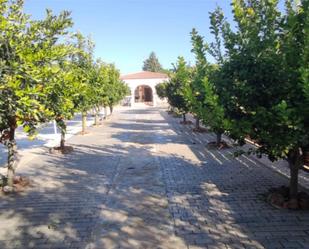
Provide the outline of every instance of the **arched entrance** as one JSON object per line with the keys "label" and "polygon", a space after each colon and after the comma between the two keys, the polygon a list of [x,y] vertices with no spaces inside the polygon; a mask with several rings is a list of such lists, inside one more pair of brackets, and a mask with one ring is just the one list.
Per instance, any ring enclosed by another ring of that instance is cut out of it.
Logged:
{"label": "arched entrance", "polygon": [[135,103],[141,103],[152,104],[153,102],[153,93],[152,88],[146,85],[141,85],[137,87],[136,88],[134,92],[134,97]]}

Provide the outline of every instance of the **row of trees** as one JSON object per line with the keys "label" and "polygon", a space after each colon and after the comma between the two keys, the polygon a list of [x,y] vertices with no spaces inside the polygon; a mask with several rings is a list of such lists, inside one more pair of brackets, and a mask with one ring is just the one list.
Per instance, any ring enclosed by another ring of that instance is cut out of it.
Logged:
{"label": "row of trees", "polygon": [[[304,155],[309,148],[309,0],[296,1],[292,0],[285,0],[285,11],[280,11],[278,7],[278,0],[234,0],[232,4],[234,20],[232,25],[225,17],[222,9],[218,8],[210,14],[211,32],[213,36],[213,43],[206,43],[203,38],[194,28],[191,33],[192,49],[196,59],[195,67],[189,67],[183,58],[179,57],[170,80],[157,88],[158,92],[162,97],[166,96],[171,105],[178,108],[183,114],[191,112],[217,135],[217,144],[221,143],[221,136],[224,132],[242,145],[248,137],[259,145],[255,150],[250,152],[259,156],[266,154],[272,160],[285,159],[289,162],[290,170],[290,199],[295,201],[298,191],[298,172],[303,164]],[[208,59],[208,55],[213,58],[212,63]]]}
{"label": "row of trees", "polygon": [[23,13],[23,0],[17,0],[13,1],[1,1],[0,6],[0,130],[0,141],[8,148],[8,165],[7,184],[12,187],[16,166],[16,152],[15,131],[18,126],[22,126],[30,136],[34,136],[39,125],[44,122],[55,120],[61,132],[60,148],[63,149],[65,144],[66,120],[71,119],[77,111],[83,114],[83,131],[85,131],[85,119],[87,112],[91,109],[96,110],[96,120],[101,106],[111,108],[127,94],[128,88],[119,78],[119,72],[114,65],[107,64],[100,60],[94,60],[93,51],[94,45],[92,41],[79,33],[71,33],[73,23],[69,12],[65,11],[56,16],[48,9],[46,13],[46,17],[42,20],[33,20],[27,15]]}

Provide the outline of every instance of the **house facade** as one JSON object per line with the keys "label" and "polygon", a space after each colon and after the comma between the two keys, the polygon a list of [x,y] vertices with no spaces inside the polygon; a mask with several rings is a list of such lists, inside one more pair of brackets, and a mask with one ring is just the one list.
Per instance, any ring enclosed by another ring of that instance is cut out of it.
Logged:
{"label": "house facade", "polygon": [[158,84],[168,80],[168,75],[163,73],[159,73],[146,71],[141,71],[143,72],[134,73],[121,76],[121,78],[124,82],[128,84],[131,92],[130,101],[131,107],[139,103],[144,103],[148,105],[154,106],[158,106],[162,103],[165,103],[165,101],[160,99],[157,94],[155,86]]}

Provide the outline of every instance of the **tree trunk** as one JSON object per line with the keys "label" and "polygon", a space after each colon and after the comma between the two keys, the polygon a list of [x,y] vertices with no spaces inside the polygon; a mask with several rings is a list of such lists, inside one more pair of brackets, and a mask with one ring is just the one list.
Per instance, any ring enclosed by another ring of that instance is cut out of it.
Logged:
{"label": "tree trunk", "polygon": [[15,174],[16,166],[16,157],[15,159],[16,146],[15,141],[9,141],[7,146],[8,150],[8,162],[7,179],[7,185],[11,187],[13,187],[13,183]]}
{"label": "tree trunk", "polygon": [[113,106],[111,105],[109,106],[110,110],[110,116],[113,112]]}
{"label": "tree trunk", "polygon": [[82,134],[85,134],[86,130],[87,117],[87,113],[86,112],[82,112]]}
{"label": "tree trunk", "polygon": [[292,164],[288,165],[290,166],[290,199],[295,199],[297,198],[298,190],[298,170],[299,170],[297,165]]}
{"label": "tree trunk", "polygon": [[222,138],[222,133],[221,132],[217,132],[216,135],[216,143],[218,147],[220,146]]}
{"label": "tree trunk", "polygon": [[95,125],[98,126],[99,124],[99,108],[95,108]]}
{"label": "tree trunk", "polygon": [[8,157],[8,161],[7,180],[7,184],[9,187],[13,187],[13,183],[15,174],[16,166],[17,168],[16,155],[17,150],[16,146],[15,135],[16,124],[16,120],[14,119],[10,127],[9,134],[9,140],[7,141]]}
{"label": "tree trunk", "polygon": [[107,119],[107,110],[108,110],[106,106],[104,108],[104,119]]}
{"label": "tree trunk", "polygon": [[198,118],[196,118],[196,122],[195,127],[196,129],[200,129],[200,119]]}
{"label": "tree trunk", "polygon": [[66,124],[64,120],[60,117],[58,118],[56,118],[56,122],[57,126],[60,131],[60,147],[58,147],[62,150],[63,150],[65,146],[65,142],[66,128]]}
{"label": "tree trunk", "polygon": [[183,113],[183,122],[185,125],[186,121],[186,113]]}
{"label": "tree trunk", "polygon": [[62,151],[65,147],[65,132],[62,128],[61,130],[61,135],[60,144],[60,148]]}
{"label": "tree trunk", "polygon": [[97,112],[95,115],[95,126],[98,126],[99,124],[99,118]]}
{"label": "tree trunk", "polygon": [[290,170],[290,191],[289,196],[290,194],[290,199],[297,199],[298,189],[298,176],[299,168],[301,167],[302,163],[302,156],[300,152],[299,148],[297,148],[289,152],[288,159]]}

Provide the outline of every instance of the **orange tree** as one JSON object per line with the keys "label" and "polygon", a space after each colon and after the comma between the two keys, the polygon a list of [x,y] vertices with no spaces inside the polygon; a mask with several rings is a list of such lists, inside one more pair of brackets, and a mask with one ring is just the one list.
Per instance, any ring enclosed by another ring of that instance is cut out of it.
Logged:
{"label": "orange tree", "polygon": [[159,97],[160,98],[162,99],[167,98],[166,88],[168,83],[168,82],[165,81],[165,82],[160,83],[155,86],[157,94]]}
{"label": "orange tree", "polygon": [[188,105],[190,108],[190,112],[193,113],[196,119],[196,129],[200,129],[200,119],[202,118],[204,110],[204,106],[203,102],[205,95],[205,90],[203,86],[203,82],[208,73],[207,71],[209,67],[209,63],[206,58],[207,50],[208,48],[206,44],[204,44],[203,38],[194,28],[191,33],[192,51],[194,53],[196,60],[195,66],[192,69],[192,78],[191,83],[187,85],[184,89],[184,96],[187,101]]}
{"label": "orange tree", "polygon": [[[82,86],[79,82],[75,80],[75,68],[71,58],[75,56],[78,51],[73,45],[71,40],[74,36],[67,30],[72,26],[72,22],[68,12],[62,12],[58,17],[54,15],[48,10],[46,20],[40,23],[44,28],[42,32],[46,32],[46,35],[53,35],[54,39],[48,44],[50,54],[52,55],[52,59],[43,68],[45,73],[44,77],[49,83],[46,87],[46,96],[47,101],[46,105],[51,112],[50,119],[55,120],[61,134],[60,143],[60,149],[63,150],[65,146],[66,124],[66,120],[73,118],[74,114],[78,110],[76,102],[81,92]],[[71,42],[65,43],[60,43],[59,40],[65,38]],[[65,27],[67,28],[60,31],[54,28],[59,26],[60,27]]]}
{"label": "orange tree", "polygon": [[242,142],[247,135],[260,145],[254,152],[259,155],[266,154],[271,160],[286,159],[290,166],[290,198],[295,206],[298,190],[298,172],[303,163],[304,148],[308,147],[309,140],[308,109],[309,105],[308,92],[308,82],[309,0],[301,0],[297,6],[294,1],[286,1],[286,13],[281,13],[278,8],[278,1],[258,0],[233,0],[233,7],[234,18],[237,25],[235,31],[224,30],[225,46],[229,53],[230,57],[223,67],[225,81],[220,84],[224,92],[224,96],[227,101],[225,106],[232,124],[231,135]]}
{"label": "orange tree", "polygon": [[[203,106],[204,106],[201,116],[203,123],[207,125],[216,135],[216,143],[217,147],[221,146],[222,133],[228,133],[230,128],[230,121],[227,115],[224,99],[221,94],[224,94],[224,90],[221,86],[221,83],[225,81],[224,77],[222,73],[222,69],[225,63],[229,59],[229,54],[224,52],[223,45],[224,47],[224,39],[223,35],[229,28],[223,14],[222,10],[218,7],[214,12],[210,13],[210,28],[211,32],[214,36],[214,41],[208,45],[204,45],[207,47],[207,51],[214,59],[216,64],[206,64],[205,67],[207,67],[207,74],[202,82],[202,86],[204,90]],[[204,44],[202,42],[199,46]]]}
{"label": "orange tree", "polygon": [[171,106],[177,108],[183,116],[183,121],[185,124],[186,120],[186,114],[189,110],[189,104],[186,100],[184,92],[186,87],[187,88],[191,86],[189,86],[190,82],[190,71],[186,64],[186,63],[183,57],[178,57],[178,60],[174,67],[173,73],[170,74],[170,79],[164,84],[166,84],[164,90],[169,103]]}
{"label": "orange tree", "polygon": [[117,70],[113,64],[109,64],[111,65],[108,65],[108,83],[106,91],[107,99],[107,103],[110,109],[110,114],[112,114],[114,106],[127,95],[131,92],[130,91],[129,87],[121,80],[120,79],[120,75],[119,70]]}
{"label": "orange tree", "polygon": [[78,51],[72,58],[72,62],[74,65],[74,73],[75,81],[79,83],[81,87],[79,93],[80,93],[76,102],[76,104],[82,116],[82,134],[86,133],[87,112],[93,107],[95,101],[94,100],[95,94],[93,80],[95,80],[94,71],[93,51],[94,45],[92,41],[88,38],[87,40],[81,33],[76,33],[77,41],[75,46]]}
{"label": "orange tree", "polygon": [[34,135],[36,129],[39,123],[47,121],[51,118],[53,114],[48,105],[48,97],[49,85],[52,84],[60,69],[53,65],[58,64],[58,59],[67,54],[67,48],[59,39],[67,29],[71,27],[72,23],[67,12],[63,12],[58,16],[53,16],[49,10],[45,20],[31,21],[29,16],[25,15],[22,10],[23,6],[23,1],[1,1],[0,16],[0,24],[1,28],[0,41],[0,64],[1,68],[0,87],[0,142],[7,146],[8,150],[8,166],[7,183],[11,188],[13,185],[13,179],[17,165],[16,160],[17,150],[15,138],[15,131],[18,126],[23,126],[24,130],[30,135]]}
{"label": "orange tree", "polygon": [[90,88],[91,86],[93,93],[94,91],[92,102],[93,107],[95,114],[95,125],[99,125],[99,113],[102,106],[104,105],[106,96],[106,87],[108,83],[108,68],[106,64],[100,59],[98,59],[94,65],[93,70],[93,75],[92,79],[90,83]]}

